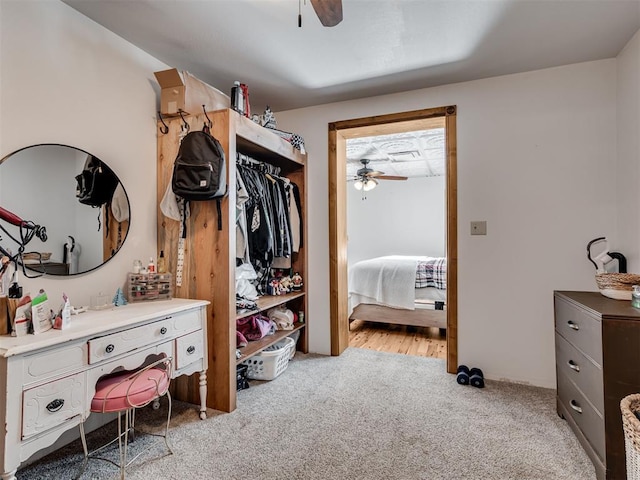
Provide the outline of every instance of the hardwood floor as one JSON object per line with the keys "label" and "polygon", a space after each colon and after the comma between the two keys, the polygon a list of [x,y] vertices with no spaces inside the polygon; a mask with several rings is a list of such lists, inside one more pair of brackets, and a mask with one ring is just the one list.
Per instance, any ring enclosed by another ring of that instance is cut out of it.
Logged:
{"label": "hardwood floor", "polygon": [[439,328],[432,328],[412,327],[355,320],[350,324],[349,339],[349,346],[401,354],[446,359],[446,337],[440,334]]}

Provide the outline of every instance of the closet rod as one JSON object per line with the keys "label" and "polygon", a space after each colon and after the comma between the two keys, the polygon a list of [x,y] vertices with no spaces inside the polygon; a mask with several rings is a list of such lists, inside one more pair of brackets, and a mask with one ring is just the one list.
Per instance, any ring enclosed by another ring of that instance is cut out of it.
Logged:
{"label": "closet rod", "polygon": [[239,165],[258,170],[264,173],[270,173],[268,174],[279,176],[282,168],[263,162],[259,161],[247,155],[237,152],[236,155],[236,163]]}

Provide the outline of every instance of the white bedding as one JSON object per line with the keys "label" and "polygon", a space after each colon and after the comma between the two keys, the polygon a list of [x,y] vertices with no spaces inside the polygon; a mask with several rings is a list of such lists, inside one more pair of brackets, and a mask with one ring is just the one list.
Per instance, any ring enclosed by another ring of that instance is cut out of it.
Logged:
{"label": "white bedding", "polygon": [[[358,262],[349,269],[348,281],[349,289],[349,313],[360,303],[368,303],[382,305],[394,308],[415,310],[416,290],[438,290],[433,288],[415,289],[417,261],[430,259],[431,257],[385,256]],[[446,293],[442,290],[441,294],[446,297]]]}

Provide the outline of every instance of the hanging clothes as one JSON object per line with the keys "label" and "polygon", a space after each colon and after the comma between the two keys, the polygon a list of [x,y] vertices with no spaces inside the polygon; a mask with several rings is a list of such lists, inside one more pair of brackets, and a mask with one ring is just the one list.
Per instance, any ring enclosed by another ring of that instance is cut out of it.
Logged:
{"label": "hanging clothes", "polygon": [[246,205],[250,198],[238,169],[236,171],[236,258],[241,259],[245,264],[250,262],[246,215]]}
{"label": "hanging clothes", "polygon": [[[236,258],[245,259],[245,241],[249,259],[259,276],[262,293],[266,292],[270,268],[291,268],[291,255],[299,249],[301,238],[302,224],[301,220],[298,187],[288,179],[278,176],[279,170],[274,166],[258,162],[239,153],[237,169],[239,190],[242,194],[242,200],[237,201],[238,215],[236,224],[237,232]],[[241,217],[242,207],[244,211],[244,223]]]}

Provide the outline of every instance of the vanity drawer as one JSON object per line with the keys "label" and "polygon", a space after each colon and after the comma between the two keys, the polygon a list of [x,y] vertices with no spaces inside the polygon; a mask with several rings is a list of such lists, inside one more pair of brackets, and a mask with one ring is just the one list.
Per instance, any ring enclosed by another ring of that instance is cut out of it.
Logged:
{"label": "vanity drawer", "polygon": [[131,351],[135,349],[149,345],[167,338],[172,338],[173,330],[172,317],[148,324],[100,337],[95,338],[88,341],[88,352],[89,364],[93,364]]}
{"label": "vanity drawer", "polygon": [[85,387],[84,372],[83,372],[31,388],[23,391],[22,426],[22,435],[23,439],[61,425],[71,418],[81,415],[84,409],[83,400]]}
{"label": "vanity drawer", "polygon": [[558,374],[563,374],[575,384],[601,414],[604,412],[604,404],[603,381],[602,369],[567,341],[560,335],[556,333],[556,361]]}
{"label": "vanity drawer", "polygon": [[177,335],[183,335],[187,333],[202,329],[204,320],[203,315],[203,309],[196,309],[177,314],[172,317],[171,318],[172,331]]}
{"label": "vanity drawer", "polygon": [[23,385],[27,385],[47,379],[61,376],[74,370],[76,371],[86,364],[86,344],[83,342],[71,346],[63,348],[44,351],[34,355],[26,356],[23,363]]}
{"label": "vanity drawer", "polygon": [[176,338],[176,348],[175,369],[178,370],[194,362],[203,358],[203,332],[201,330]]}
{"label": "vanity drawer", "polygon": [[555,311],[556,331],[561,335],[569,342],[591,358],[600,366],[602,366],[602,343],[601,322],[599,318],[591,315],[586,311],[561,299],[556,297],[555,302]]}
{"label": "vanity drawer", "polygon": [[605,444],[604,421],[602,417],[593,407],[586,398],[564,374],[558,373],[558,398],[562,403],[602,461],[604,461]]}

